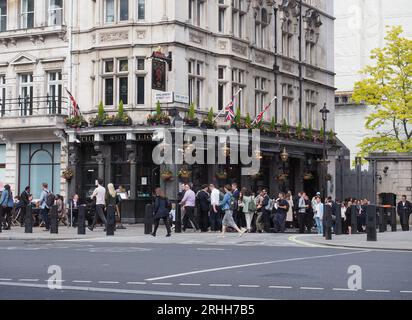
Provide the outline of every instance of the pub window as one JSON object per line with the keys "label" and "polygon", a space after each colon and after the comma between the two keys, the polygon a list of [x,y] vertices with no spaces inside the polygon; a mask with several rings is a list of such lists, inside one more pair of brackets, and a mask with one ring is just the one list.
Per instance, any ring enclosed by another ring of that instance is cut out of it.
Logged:
{"label": "pub window", "polygon": [[20,14],[21,20],[21,27],[22,29],[33,28],[34,26],[34,0],[21,0]]}
{"label": "pub window", "polygon": [[[267,80],[264,78],[259,77],[255,77],[255,116],[257,116],[264,108],[267,102],[268,91],[266,89],[266,84]],[[267,111],[265,114],[265,120],[269,120],[269,114]]]}
{"label": "pub window", "polygon": [[218,12],[218,32],[223,33],[224,33],[225,29],[225,15],[226,9],[223,7],[219,7]]}
{"label": "pub window", "polygon": [[122,21],[127,21],[129,18],[129,0],[120,0],[119,7],[119,20]]}
{"label": "pub window", "polygon": [[293,109],[292,111],[293,106],[293,102],[294,98],[293,97],[294,93],[293,90],[293,86],[288,84],[283,84],[282,87],[282,123],[285,119],[288,124],[292,124],[292,115]]}
{"label": "pub window", "polygon": [[136,73],[137,85],[137,104],[140,105],[144,105],[145,103],[145,81],[146,77],[145,64],[145,58],[141,57],[137,57],[137,69]]}
{"label": "pub window", "polygon": [[1,117],[5,115],[6,107],[5,102],[6,104],[6,82],[5,75],[1,75],[0,73],[0,117]]}
{"label": "pub window", "polygon": [[137,11],[138,20],[145,20],[145,0],[137,0],[137,7],[138,13]]}
{"label": "pub window", "polygon": [[117,103],[121,101],[125,104],[128,104],[128,96],[129,90],[128,73],[129,67],[127,58],[121,58],[116,60],[112,59],[106,60],[103,63],[103,74],[104,96],[104,101],[106,106],[112,106]]}
{"label": "pub window", "polygon": [[204,5],[205,0],[188,0],[188,17],[191,23],[197,26],[201,26],[203,25]]}
{"label": "pub window", "polygon": [[48,74],[48,89],[47,96],[48,94],[48,99],[47,103],[48,103],[47,109],[49,114],[61,114],[62,108],[62,91],[63,85],[62,78],[62,74],[60,71],[50,72]]}
{"label": "pub window", "polygon": [[235,0],[233,1],[232,14],[232,32],[234,36],[239,38],[243,38],[244,34],[244,23],[245,17],[247,12],[246,11],[245,0]]}
{"label": "pub window", "polygon": [[53,26],[62,25],[63,15],[63,0],[49,0],[48,15],[49,18],[48,21],[49,26]]}
{"label": "pub window", "polygon": [[0,0],[0,32],[6,31],[7,29],[7,0]]}
{"label": "pub window", "polygon": [[232,96],[234,96],[241,87],[243,89],[242,90],[237,96],[235,100],[235,105],[237,105],[242,111],[244,100],[244,94],[246,86],[245,81],[244,70],[241,70],[236,68],[232,68]]}
{"label": "pub window", "polygon": [[315,111],[317,103],[317,95],[315,91],[313,90],[306,90],[306,123],[307,127],[311,126],[313,129],[315,126]]}
{"label": "pub window", "polygon": [[189,102],[190,104],[194,103],[198,109],[202,106],[203,93],[203,83],[204,79],[203,74],[203,62],[194,60],[190,60],[188,63],[188,68],[189,78],[188,82]]}
{"label": "pub window", "polygon": [[114,23],[118,21],[125,21],[129,20],[129,0],[105,0],[104,4],[104,8],[105,22],[108,23]]}

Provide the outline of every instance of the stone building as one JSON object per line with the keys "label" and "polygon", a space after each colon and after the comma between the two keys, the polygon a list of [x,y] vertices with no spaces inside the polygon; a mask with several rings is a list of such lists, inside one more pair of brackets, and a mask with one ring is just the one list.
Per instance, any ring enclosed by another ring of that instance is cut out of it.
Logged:
{"label": "stone building", "polygon": [[[135,207],[141,208],[154,186],[161,184],[172,197],[178,186],[160,180],[160,168],[153,163],[151,155],[155,142],[151,141],[154,127],[147,124],[147,116],[154,111],[160,93],[167,93],[161,107],[173,120],[186,117],[189,104],[194,104],[200,121],[212,107],[215,115],[226,106],[235,92],[243,88],[235,103],[235,111],[239,108],[244,118],[248,112],[253,119],[274,96],[278,98],[264,117],[265,123],[274,118],[279,130],[283,121],[290,125],[293,133],[300,122],[303,128],[313,128],[315,136],[322,125],[320,110],[325,102],[330,112],[326,128],[334,130],[334,29],[333,2],[325,0],[294,1],[256,0],[112,0],[81,1],[33,0],[9,1],[0,0],[1,15],[0,50],[0,101],[1,105],[0,136],[5,146],[0,146],[0,177],[19,191],[27,184],[31,185],[35,193],[39,192],[39,183],[44,180],[50,183],[54,192],[70,195],[77,191],[83,197],[88,196],[97,178],[125,186]],[[233,180],[252,187],[267,186],[273,192],[290,189],[294,192],[304,188],[313,193],[320,189],[320,164],[318,160],[322,158],[322,143],[273,135],[262,137],[262,177],[252,183],[247,177],[241,177],[238,168],[226,165],[227,178],[218,184]],[[64,123],[70,108],[65,87],[73,94],[86,120],[95,117],[101,101],[107,114],[115,115],[122,100],[125,112],[132,118],[132,124],[103,126],[93,125],[83,128],[67,128]],[[219,166],[193,166],[191,179],[195,186],[214,179]],[[333,182],[337,146],[327,143],[330,158],[329,171]],[[67,167],[74,169],[74,176],[68,183],[60,176]],[[289,173],[285,182],[275,179],[283,169]],[[284,164],[280,159],[280,152],[285,149],[289,156]],[[313,172],[313,179],[304,182],[303,174]],[[335,194],[331,182],[329,193]]]}

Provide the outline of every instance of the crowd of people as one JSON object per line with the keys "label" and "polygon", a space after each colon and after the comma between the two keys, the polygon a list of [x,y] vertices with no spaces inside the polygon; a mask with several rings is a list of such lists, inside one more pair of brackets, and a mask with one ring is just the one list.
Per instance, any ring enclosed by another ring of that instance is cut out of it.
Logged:
{"label": "crowd of people", "polygon": [[[286,193],[281,192],[275,197],[270,197],[267,189],[263,188],[256,193],[246,187],[240,188],[236,183],[228,184],[220,188],[213,184],[203,185],[195,193],[190,183],[185,183],[180,199],[182,231],[192,228],[196,232],[210,232],[219,233],[224,237],[227,232],[237,232],[241,236],[245,233],[283,233],[288,229],[297,229],[299,233],[311,233],[315,230],[320,235],[324,234],[325,221],[324,216],[325,206],[330,206],[332,215],[332,228],[335,233],[337,225],[337,217],[341,218],[342,233],[347,234],[352,234],[352,208],[354,208],[357,221],[357,232],[366,232],[366,208],[370,204],[370,200],[349,198],[342,201],[334,200],[330,197],[322,199],[320,192],[311,198],[303,191],[294,196],[290,191]],[[2,191],[0,199],[0,217],[3,229],[9,230],[15,221],[19,220],[19,224],[23,226],[24,222],[24,211],[22,215],[15,214],[29,205],[39,210],[40,227],[44,227],[46,231],[50,230],[50,224],[49,213],[52,206],[56,204],[59,222],[67,226],[70,222],[75,227],[78,210],[81,205],[87,205],[94,214],[87,217],[89,230],[93,231],[98,221],[107,227],[106,212],[107,206],[112,205],[115,209],[116,214],[120,221],[120,203],[122,199],[121,195],[127,193],[121,185],[117,190],[111,182],[105,188],[102,180],[96,180],[96,187],[88,201],[82,202],[76,193],[70,200],[67,208],[64,199],[61,195],[55,195],[50,191],[47,182],[41,185],[40,199],[33,202],[33,197],[28,186],[19,196],[14,197],[10,185],[6,185]],[[176,208],[166,196],[162,188],[156,188],[154,195],[153,209],[154,223],[154,231],[151,236],[155,236],[162,219],[167,229],[167,237],[171,236],[175,217],[172,213]],[[401,221],[402,230],[409,231],[409,217],[412,213],[412,205],[404,194],[397,205],[397,211]],[[72,215],[68,216],[68,207]],[[69,217],[74,219],[70,221]]]}

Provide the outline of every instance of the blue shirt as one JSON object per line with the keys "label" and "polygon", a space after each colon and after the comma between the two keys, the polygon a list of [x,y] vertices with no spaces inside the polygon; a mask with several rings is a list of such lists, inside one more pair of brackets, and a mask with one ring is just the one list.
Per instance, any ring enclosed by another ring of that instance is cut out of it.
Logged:
{"label": "blue shirt", "polygon": [[221,203],[220,201],[220,205],[222,208],[222,210],[229,210],[230,208],[230,202],[232,195],[230,192],[227,192],[227,194],[226,192],[222,201]]}
{"label": "blue shirt", "polygon": [[13,208],[14,204],[12,193],[10,191],[10,195],[8,190],[4,189],[1,196],[0,201],[0,205],[2,206],[6,206],[12,208]]}
{"label": "blue shirt", "polygon": [[46,204],[47,194],[48,196],[49,191],[47,189],[43,189],[41,193],[40,200],[39,199],[40,204],[40,208],[42,209],[46,209],[45,208],[49,209],[49,208]]}

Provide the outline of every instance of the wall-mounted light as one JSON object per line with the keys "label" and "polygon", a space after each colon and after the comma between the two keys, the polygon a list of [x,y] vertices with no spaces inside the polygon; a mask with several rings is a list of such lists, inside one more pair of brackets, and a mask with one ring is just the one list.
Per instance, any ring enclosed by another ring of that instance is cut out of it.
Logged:
{"label": "wall-mounted light", "polygon": [[287,162],[289,158],[289,154],[287,152],[285,147],[284,146],[282,153],[281,152],[280,157],[283,162]]}
{"label": "wall-mounted light", "polygon": [[384,174],[387,175],[389,168],[390,167],[385,167],[383,171]]}

